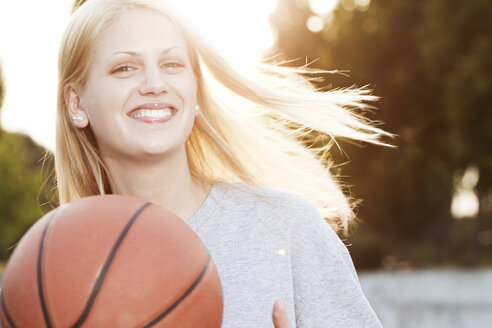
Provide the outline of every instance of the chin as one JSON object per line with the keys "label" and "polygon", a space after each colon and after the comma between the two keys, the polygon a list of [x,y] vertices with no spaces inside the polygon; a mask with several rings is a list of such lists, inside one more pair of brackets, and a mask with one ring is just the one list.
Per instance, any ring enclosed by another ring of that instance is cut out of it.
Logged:
{"label": "chin", "polygon": [[178,145],[174,145],[159,143],[155,143],[153,144],[147,144],[141,148],[139,152],[143,158],[155,158],[166,157],[172,154],[178,153],[181,148],[184,150],[184,144]]}

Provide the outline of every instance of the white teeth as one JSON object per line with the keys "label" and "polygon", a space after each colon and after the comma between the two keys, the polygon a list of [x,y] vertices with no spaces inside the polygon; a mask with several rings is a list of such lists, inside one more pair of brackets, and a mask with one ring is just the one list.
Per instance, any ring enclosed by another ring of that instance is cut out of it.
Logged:
{"label": "white teeth", "polygon": [[129,115],[133,118],[141,118],[160,119],[164,119],[172,116],[172,109],[170,108],[165,108],[167,109],[152,110],[144,109],[138,110]]}

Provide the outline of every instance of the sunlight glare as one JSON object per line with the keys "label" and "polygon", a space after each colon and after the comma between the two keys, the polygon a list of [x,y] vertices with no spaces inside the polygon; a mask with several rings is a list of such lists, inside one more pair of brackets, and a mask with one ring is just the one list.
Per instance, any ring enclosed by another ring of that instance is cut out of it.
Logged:
{"label": "sunlight glare", "polygon": [[325,23],[323,19],[321,17],[317,16],[310,16],[306,23],[307,27],[311,32],[316,33],[322,31],[324,27]]}
{"label": "sunlight glare", "polygon": [[479,180],[479,172],[478,167],[474,165],[470,165],[466,170],[462,178],[462,186],[468,189],[472,189],[475,188]]}
{"label": "sunlight glare", "polygon": [[[0,64],[3,72],[5,91],[5,97],[1,115],[2,127],[10,131],[16,131],[28,134],[49,149],[54,150],[55,140],[57,65],[57,56],[60,39],[69,17],[72,0],[54,0],[49,3],[35,0],[20,0],[16,1],[0,1]],[[276,0],[251,0],[242,2],[221,0],[198,1],[192,0],[182,0],[173,2],[188,19],[237,70],[246,73],[262,55],[274,42],[273,32],[268,22],[268,17],[276,8]]]}
{"label": "sunlight glare", "polygon": [[475,217],[478,213],[479,209],[479,202],[476,193],[472,190],[463,189],[455,191],[452,199],[451,208],[451,212],[454,218],[460,219],[463,218],[471,218]]}
{"label": "sunlight glare", "polygon": [[356,4],[355,4],[354,0],[341,0],[341,3],[343,7],[346,11],[351,11],[355,9],[356,8]]}
{"label": "sunlight glare", "polygon": [[475,188],[479,180],[479,168],[471,163],[461,175],[457,172],[455,173],[454,182],[454,192],[451,204],[451,213],[454,218],[459,219],[476,217],[479,211],[480,203]]}
{"label": "sunlight glare", "polygon": [[371,2],[371,0],[355,0],[355,4],[356,4],[358,10],[363,11],[367,10],[368,9]]}
{"label": "sunlight glare", "polygon": [[28,0],[20,1],[0,1],[0,65],[2,66],[5,90],[5,98],[1,113],[2,128],[11,131],[16,131],[28,134],[39,143],[54,150],[55,138],[55,126],[57,83],[57,62],[58,50],[64,27],[68,21],[71,7],[71,1],[54,1],[48,5],[44,1]]}
{"label": "sunlight glare", "polygon": [[224,0],[220,0],[199,2],[192,0],[181,0],[175,4],[191,22],[194,25],[200,30],[205,38],[229,61],[239,70],[250,68],[255,63],[259,60],[265,51],[272,46],[274,39],[274,35],[267,18],[274,11],[276,4],[276,0],[253,0],[241,2]]}
{"label": "sunlight glare", "polygon": [[312,11],[316,14],[320,16],[331,14],[338,4],[340,0],[310,0],[309,4]]}

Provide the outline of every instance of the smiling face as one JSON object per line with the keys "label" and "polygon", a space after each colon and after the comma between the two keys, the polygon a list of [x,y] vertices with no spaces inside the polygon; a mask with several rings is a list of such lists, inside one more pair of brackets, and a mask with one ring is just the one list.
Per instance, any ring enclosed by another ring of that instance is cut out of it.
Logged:
{"label": "smiling face", "polygon": [[132,158],[145,158],[149,156],[162,155],[179,149],[184,150],[184,145],[194,124],[197,87],[185,39],[181,31],[162,14],[148,9],[133,9],[122,13],[111,25],[109,25],[95,41],[91,60],[89,77],[85,88],[78,94],[72,93],[69,99],[71,114],[85,114],[84,120],[74,122],[80,129],[89,123],[96,138],[102,157],[115,159]]}

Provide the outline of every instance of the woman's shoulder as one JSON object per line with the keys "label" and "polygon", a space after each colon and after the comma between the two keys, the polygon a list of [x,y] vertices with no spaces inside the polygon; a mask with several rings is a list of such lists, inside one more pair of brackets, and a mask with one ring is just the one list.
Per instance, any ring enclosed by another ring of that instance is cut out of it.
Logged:
{"label": "woman's shoulder", "polygon": [[238,183],[230,183],[220,182],[215,185],[216,195],[220,193],[221,205],[229,214],[236,225],[239,221],[243,223],[248,221],[248,225],[256,225],[266,227],[271,230],[288,232],[291,247],[303,249],[303,252],[309,249],[313,252],[327,252],[337,257],[341,255],[346,262],[350,262],[346,247],[333,229],[323,218],[317,208],[306,199],[296,194],[268,187],[256,186]]}
{"label": "woman's shoulder", "polygon": [[318,211],[309,201],[294,193],[263,186],[257,186],[240,183],[230,183],[222,181],[217,181],[214,187],[215,191],[214,198],[219,198],[221,205],[230,208],[234,208],[235,210],[250,211],[253,213],[259,213],[263,215],[267,215],[272,218],[277,217],[282,218],[283,221],[291,219],[299,223],[306,220],[316,219],[321,217]]}
{"label": "woman's shoulder", "polygon": [[233,202],[237,201],[243,204],[265,205],[272,204],[277,206],[290,208],[301,207],[308,207],[312,206],[308,201],[297,194],[269,187],[252,185],[241,183],[230,183],[222,181],[216,181],[214,188],[221,193],[223,197],[228,198],[229,201]]}

